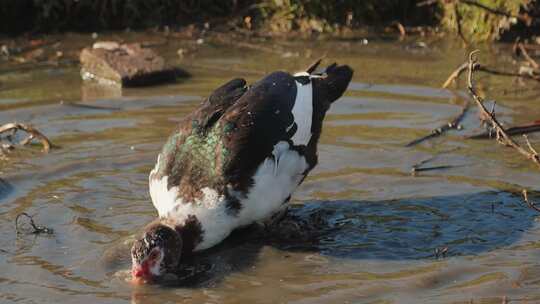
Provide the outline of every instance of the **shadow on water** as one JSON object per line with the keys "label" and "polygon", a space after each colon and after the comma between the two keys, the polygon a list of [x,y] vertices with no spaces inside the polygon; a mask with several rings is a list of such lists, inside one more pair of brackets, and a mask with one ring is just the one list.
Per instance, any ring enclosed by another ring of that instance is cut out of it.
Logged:
{"label": "shadow on water", "polygon": [[184,269],[177,274],[181,279],[163,281],[160,286],[194,288],[211,286],[222,281],[233,273],[249,269],[256,264],[259,253],[264,246],[272,246],[285,252],[309,252],[331,257],[348,259],[409,260],[436,259],[435,249],[447,247],[449,251],[443,256],[474,256],[513,244],[520,239],[521,234],[533,226],[536,213],[524,205],[519,195],[507,192],[488,191],[470,194],[385,201],[317,201],[293,206],[284,220],[301,221],[304,237],[295,235],[294,239],[265,235],[252,226],[236,231],[220,245],[207,251],[203,252],[184,262]]}
{"label": "shadow on water", "polygon": [[0,199],[3,199],[7,197],[13,190],[13,188],[11,184],[10,184],[6,181],[0,178]]}
{"label": "shadow on water", "polygon": [[[297,211],[304,216],[313,213],[323,213],[327,215],[328,226],[327,233],[322,234],[314,246],[323,255],[347,258],[400,260],[433,258],[435,249],[448,246],[448,256],[475,255],[509,245],[517,241],[522,233],[533,226],[536,213],[523,205],[520,195],[504,192],[491,191],[471,194],[411,199],[405,199],[375,202],[349,201],[317,202],[309,203]],[[288,248],[300,249],[293,246]]]}

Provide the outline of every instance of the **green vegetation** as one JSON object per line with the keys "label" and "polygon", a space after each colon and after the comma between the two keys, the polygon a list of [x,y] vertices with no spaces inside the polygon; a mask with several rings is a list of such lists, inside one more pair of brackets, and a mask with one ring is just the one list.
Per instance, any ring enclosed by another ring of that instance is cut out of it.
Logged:
{"label": "green vegetation", "polygon": [[306,33],[318,32],[335,33],[342,29],[354,29],[367,26],[374,27],[386,27],[398,22],[405,26],[435,26],[442,25],[451,31],[457,31],[459,22],[462,34],[469,40],[487,40],[501,38],[501,33],[511,28],[519,28],[528,32],[532,27],[529,21],[522,17],[527,13],[534,17],[536,11],[540,11],[540,4],[534,0],[455,0],[433,1],[426,4],[420,0],[227,0],[8,0],[0,2],[0,33],[15,34],[30,32],[119,30],[128,28],[139,29],[165,25],[177,27],[195,23],[201,25],[208,21],[213,25],[222,25],[281,33],[294,31]]}
{"label": "green vegetation", "polygon": [[[443,20],[444,25],[452,31],[458,32],[458,20],[460,24],[462,33],[466,40],[473,40],[480,41],[500,39],[504,33],[508,31],[515,25],[522,23],[526,23],[524,11],[528,10],[532,10],[538,5],[530,0],[476,0],[474,1],[456,1],[450,2],[444,5],[444,10],[445,14]],[[484,8],[474,4],[477,3],[484,6]]]}
{"label": "green vegetation", "polygon": [[293,0],[269,0],[262,2],[259,6],[265,25],[275,32],[287,32],[292,30],[324,32],[332,32],[342,27],[355,28],[361,26],[386,26],[396,21],[406,25],[436,25],[440,16],[438,5],[418,8],[416,0],[365,0],[360,2],[355,0],[327,1]]}

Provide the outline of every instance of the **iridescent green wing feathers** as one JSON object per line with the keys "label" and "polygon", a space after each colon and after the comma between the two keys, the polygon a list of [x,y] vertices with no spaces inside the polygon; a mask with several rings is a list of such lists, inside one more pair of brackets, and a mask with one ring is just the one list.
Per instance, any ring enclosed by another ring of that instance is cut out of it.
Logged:
{"label": "iridescent green wing feathers", "polygon": [[174,133],[165,144],[159,158],[157,169],[151,178],[159,178],[168,177],[168,188],[177,187],[181,189],[181,195],[184,200],[192,202],[201,197],[201,189],[207,187],[218,190],[223,189],[225,182],[223,175],[223,164],[228,157],[228,152],[223,143],[223,136],[228,131],[227,127],[218,122],[223,113],[242,96],[247,89],[244,79],[235,79],[214,91],[210,97],[203,102],[200,108],[185,118]]}

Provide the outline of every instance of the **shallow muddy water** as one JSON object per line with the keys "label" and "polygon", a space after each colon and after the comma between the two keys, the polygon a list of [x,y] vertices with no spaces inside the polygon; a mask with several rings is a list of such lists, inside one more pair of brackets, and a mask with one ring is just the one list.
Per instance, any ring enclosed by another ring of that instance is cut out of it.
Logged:
{"label": "shallow muddy water", "polygon": [[[199,46],[182,60],[175,59],[194,76],[174,84],[148,88],[118,90],[81,83],[77,65],[39,66],[0,63],[0,122],[28,122],[41,129],[59,148],[42,155],[38,146],[17,150],[1,163],[2,190],[0,200],[0,303],[409,303],[496,303],[501,303],[503,296],[515,303],[540,303],[540,226],[537,213],[526,207],[519,194],[521,189],[539,190],[540,170],[514,152],[489,141],[465,140],[463,136],[480,131],[475,109],[465,117],[462,129],[407,149],[404,145],[449,121],[461,111],[460,105],[466,101],[464,92],[438,89],[449,73],[465,59],[466,51],[451,43],[427,42],[427,49],[412,42],[360,41],[304,42],[278,42],[288,55],[208,44]],[[326,222],[315,242],[291,244],[244,238],[240,233],[193,261],[184,280],[173,286],[133,286],[127,282],[129,266],[129,245],[135,233],[156,216],[147,191],[147,177],[161,147],[177,122],[215,88],[233,77],[244,76],[251,82],[272,70],[298,71],[325,52],[328,59],[351,65],[355,71],[353,82],[344,97],[334,104],[327,117],[319,148],[319,165],[293,196],[293,213],[306,219],[315,213]],[[540,118],[538,91],[532,82],[525,88],[513,79],[478,76],[478,89],[497,101],[499,118],[507,124],[523,124]],[[54,235],[15,235],[14,220],[21,211],[34,215],[36,222],[54,229]],[[513,69],[507,45],[482,52],[481,61]],[[410,175],[412,165],[436,155],[427,165],[455,167]],[[184,41],[172,41],[160,48],[172,61]],[[74,36],[74,45],[90,43],[89,39]],[[435,250],[448,247],[446,255],[436,258]],[[540,137],[531,135],[530,140],[540,147]],[[531,199],[540,201],[540,196],[531,191]]]}

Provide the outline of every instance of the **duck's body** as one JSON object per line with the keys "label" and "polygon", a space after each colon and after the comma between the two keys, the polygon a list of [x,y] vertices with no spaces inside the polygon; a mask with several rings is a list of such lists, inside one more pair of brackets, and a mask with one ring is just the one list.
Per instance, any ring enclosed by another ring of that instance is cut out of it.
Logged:
{"label": "duck's body", "polygon": [[164,177],[151,181],[151,192],[154,203],[161,218],[170,219],[173,225],[190,226],[190,233],[195,241],[193,251],[207,249],[217,244],[227,237],[235,229],[259,221],[265,220],[281,209],[293,192],[304,178],[309,166],[304,156],[293,150],[285,142],[278,145],[276,156],[277,162],[271,156],[266,158],[257,168],[247,191],[237,191],[231,186],[217,190],[210,187],[203,187],[200,196],[185,204],[183,199],[174,198],[183,190],[177,186],[167,189],[168,177]]}
{"label": "duck's body", "polygon": [[274,72],[248,88],[244,79],[235,79],[219,88],[194,112],[184,119],[165,145],[149,177],[151,198],[162,222],[177,231],[183,240],[182,253],[201,250],[214,246],[225,238],[236,228],[267,219],[280,210],[317,162],[317,144],[321,131],[323,119],[332,102],[342,95],[351,79],[353,71],[348,67],[333,64],[322,74],[312,74],[316,64],[304,72],[293,75],[283,72]]}

